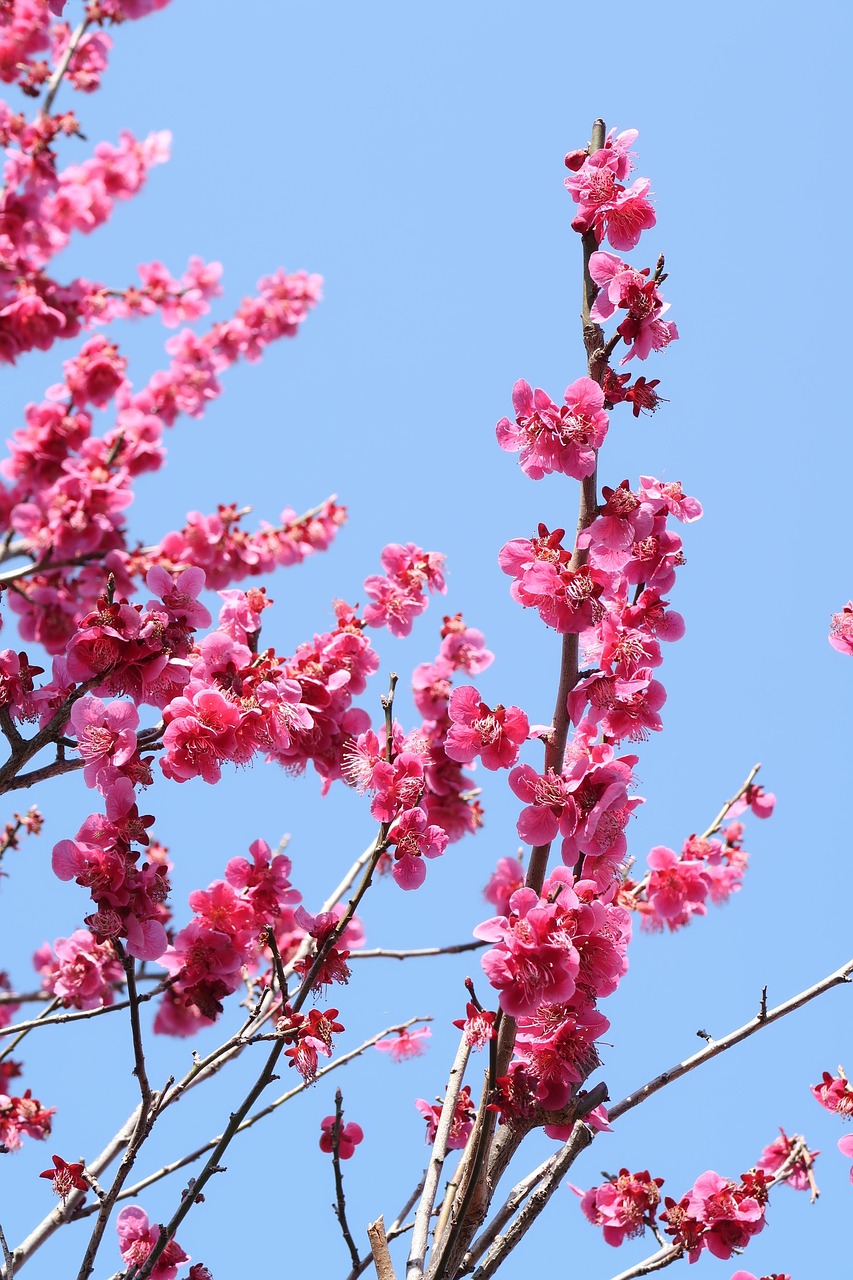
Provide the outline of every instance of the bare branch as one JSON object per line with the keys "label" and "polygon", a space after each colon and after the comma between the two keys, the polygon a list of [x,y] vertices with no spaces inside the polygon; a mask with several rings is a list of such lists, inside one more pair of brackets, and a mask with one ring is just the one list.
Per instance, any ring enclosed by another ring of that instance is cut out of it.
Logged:
{"label": "bare branch", "polygon": [[413,1234],[406,1272],[406,1280],[420,1280],[424,1273],[424,1260],[426,1255],[429,1223],[431,1217],[455,1112],[470,1051],[467,1036],[463,1033],[451,1070],[424,1183],[424,1188],[416,1214]]}
{"label": "bare branch", "polygon": [[853,958],[838,969],[811,987],[770,1010],[763,1010],[747,1023],[655,1077],[608,1109],[610,1122],[614,1121],[665,1087],[707,1061],[726,1051],[763,1028],[795,1011],[832,988],[849,983],[853,974]]}
{"label": "bare branch", "polygon": [[354,960],[380,958],[403,960],[410,958],[421,958],[442,955],[460,954],[481,949],[489,944],[480,940],[475,941],[459,944],[404,950],[377,948],[349,952],[348,960]]}
{"label": "bare branch", "polygon": [[360,1258],[346,1218],[346,1207],[340,1156],[340,1142],[342,1131],[343,1108],[342,1103],[342,1091],[338,1088],[335,1095],[335,1117],[332,1132],[332,1156],[336,1193],[335,1212],[354,1267],[358,1267]]}
{"label": "bare branch", "polygon": [[377,1273],[377,1280],[397,1280],[388,1248],[387,1236],[385,1232],[383,1218],[381,1214],[378,1219],[367,1226],[367,1232]]}

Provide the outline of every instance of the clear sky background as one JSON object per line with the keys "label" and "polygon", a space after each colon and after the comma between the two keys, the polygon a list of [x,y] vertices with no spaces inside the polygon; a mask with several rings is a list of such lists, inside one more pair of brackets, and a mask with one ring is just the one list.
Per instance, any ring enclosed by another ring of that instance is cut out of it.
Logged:
{"label": "clear sky background", "polygon": [[[612,1023],[603,1074],[614,1100],[699,1047],[698,1027],[718,1037],[754,1015],[764,983],[772,1005],[838,967],[850,955],[849,832],[851,664],[827,646],[828,617],[853,594],[850,548],[849,325],[849,9],[838,2],[605,5],[454,3],[361,5],[177,0],[162,13],[118,31],[104,90],[74,102],[90,142],[68,145],[69,163],[121,129],[174,131],[174,160],[93,239],[74,242],[60,269],[124,286],[140,262],[160,258],[178,274],[193,252],[225,264],[221,319],[276,265],[322,272],[326,296],[297,339],[226,375],[226,393],[201,423],[183,420],[171,435],[168,471],[141,481],[131,527],[147,543],[220,501],[252,504],[259,520],[339,494],[351,518],[331,552],[272,580],[264,639],[282,653],[330,623],[333,596],[357,600],[385,542],[410,540],[448,555],[449,591],[420,621],[406,646],[379,638],[384,668],[364,703],[375,711],[388,674],[433,658],[442,613],[463,610],[498,656],[478,682],[486,700],[524,705],[534,722],[550,720],[560,641],[512,603],[495,555],[507,538],[576,520],[576,485],[563,478],[528,482],[493,438],[518,376],[559,395],[584,369],[579,330],[580,248],[563,182],[565,150],[585,145],[593,118],[640,130],[638,174],[651,177],[659,219],[633,260],[642,266],[664,251],[679,342],[641,369],[670,401],[651,419],[616,413],[599,469],[605,484],[646,473],[679,480],[704,503],[706,518],[686,531],[687,560],[672,598],[687,620],[687,638],[665,652],[665,732],[641,748],[640,791],[648,800],[628,833],[635,857],[703,828],[756,761],[780,801],[772,821],[747,825],[753,860],[742,894],[676,937],[637,936],[623,987],[602,1006]],[[214,1180],[178,1238],[222,1280],[253,1273],[345,1277],[350,1265],[332,1213],[332,1167],[316,1143],[337,1082],[367,1137],[345,1169],[350,1221],[361,1242],[366,1221],[396,1214],[427,1159],[415,1099],[443,1092],[472,957],[436,962],[363,961],[339,999],[347,1029],[342,1048],[411,1014],[436,1014],[432,1047],[422,1060],[396,1066],[376,1053],[318,1086],[230,1148],[227,1176]],[[620,1166],[650,1170],[677,1199],[707,1168],[737,1178],[782,1126],[820,1148],[818,1205],[784,1187],[775,1193],[766,1228],[739,1264],[702,1256],[695,1274],[727,1280],[738,1266],[811,1280],[848,1274],[851,1186],[835,1141],[844,1131],[807,1093],[823,1069],[853,1068],[850,993],[839,990],[658,1095],[597,1141],[570,1174],[584,1188]],[[313,909],[373,834],[365,803],[339,787],[323,802],[315,777],[295,781],[260,764],[213,787],[157,783],[148,801],[175,862],[175,921],[186,921],[185,893],[212,880],[256,838],[291,832],[295,879]],[[51,1206],[49,1186],[35,1177],[53,1152],[92,1159],[132,1107],[131,1050],[108,1017],[67,1032],[37,1032],[20,1048],[34,1093],[59,1107],[53,1139],[2,1160],[1,1221],[14,1242]],[[488,913],[480,892],[498,857],[515,854],[517,804],[500,778],[484,777],[485,829],[430,865],[425,889],[409,896],[382,882],[362,912],[370,945],[413,946],[463,941]],[[7,969],[20,987],[34,983],[26,958],[44,939],[70,933],[88,909],[81,890],[50,878],[48,853],[94,807],[75,776],[34,795],[49,820],[42,840],[9,857],[1,892]],[[501,1273],[504,1280],[542,1273],[606,1280],[655,1249],[651,1239],[610,1250],[564,1189]],[[140,1174],[220,1130],[251,1076],[245,1061],[170,1116]],[[5,434],[60,372],[60,349],[3,374]],[[164,332],[153,323],[115,327],[137,386],[163,361]],[[28,1265],[32,1280],[76,1274],[84,1236],[66,1230]],[[150,1048],[153,1082],[187,1068],[193,1044],[159,1039]],[[154,1221],[172,1213],[183,1182],[169,1180],[140,1201]],[[114,1237],[105,1244],[97,1277],[118,1269]],[[520,1159],[521,1175],[550,1149],[543,1140]]]}

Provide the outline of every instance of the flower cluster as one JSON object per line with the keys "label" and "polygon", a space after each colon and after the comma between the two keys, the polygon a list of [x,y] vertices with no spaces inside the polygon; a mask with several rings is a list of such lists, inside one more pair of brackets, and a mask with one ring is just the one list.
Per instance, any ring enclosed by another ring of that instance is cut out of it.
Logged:
{"label": "flower cluster", "polygon": [[427,606],[426,589],[444,594],[446,587],[443,571],[444,555],[425,551],[410,542],[404,546],[389,543],[380,554],[384,575],[372,575],[365,579],[364,588],[371,601],[365,608],[364,620],[367,625],[375,627],[386,627],[396,636],[406,636],[410,634],[415,617],[423,613]]}
{"label": "flower cluster", "polygon": [[605,1242],[613,1246],[620,1246],[625,1239],[643,1235],[647,1226],[653,1226],[657,1207],[660,1201],[660,1189],[665,1179],[651,1177],[647,1170],[633,1174],[623,1167],[618,1174],[599,1186],[592,1187],[584,1193],[575,1188],[576,1193],[581,1195],[581,1210],[591,1223],[602,1228]]}
{"label": "flower cluster", "polygon": [[64,1007],[72,1007],[80,1010],[99,1008],[113,1003],[115,985],[123,980],[124,972],[110,941],[99,942],[89,929],[77,929],[67,938],[56,938],[52,949],[47,942],[34,953],[33,963],[42,980],[42,989],[59,999]]}
{"label": "flower cluster", "polygon": [[165,905],[169,890],[168,867],[162,863],[145,861],[140,864],[141,850],[134,845],[148,846],[147,828],[153,824],[153,816],[139,814],[132,783],[128,777],[118,777],[105,793],[105,814],[90,814],[73,839],[62,840],[53,847],[52,860],[53,873],[62,881],[75,880],[81,887],[89,888],[96,911],[84,920],[95,941],[100,944],[121,940],[129,956],[145,960],[158,960],[168,946],[165,925],[170,913]]}
{"label": "flower cluster", "polygon": [[479,827],[481,821],[472,780],[463,773],[459,762],[470,762],[480,752],[485,752],[484,763],[516,755],[518,742],[527,736],[527,718],[516,708],[489,708],[480,703],[476,688],[452,691],[451,680],[458,670],[470,675],[485,669],[493,659],[480,632],[466,626],[460,614],[444,618],[440,651],[433,663],[421,664],[413,674],[414,701],[424,719],[418,728],[407,734],[394,720],[390,743],[381,741],[371,729],[359,734],[347,752],[343,772],[352,786],[371,795],[370,814],[387,828],[385,835],[393,878],[402,889],[414,890],[423,883],[427,872],[423,859],[441,856],[450,842]]}
{"label": "flower cluster", "polygon": [[719,1259],[729,1259],[734,1251],[745,1248],[751,1238],[764,1228],[769,1178],[758,1169],[742,1174],[739,1184],[724,1178],[711,1170],[699,1177],[691,1190],[677,1202],[667,1196],[660,1219],[674,1243],[682,1246],[690,1262],[695,1262],[704,1248]]}
{"label": "flower cluster", "polygon": [[[825,1070],[820,1084],[811,1086],[812,1095],[825,1109],[847,1120],[853,1117],[853,1089],[840,1066],[837,1075],[833,1076]],[[849,1158],[853,1157],[853,1135],[846,1135],[838,1140],[838,1148],[842,1155]],[[853,1167],[850,1168],[850,1182],[853,1183]]]}
{"label": "flower cluster", "polygon": [[692,834],[685,840],[679,854],[664,845],[653,848],[647,857],[648,871],[638,882],[626,876],[618,899],[623,905],[639,912],[643,929],[674,931],[688,924],[693,917],[706,914],[708,900],[720,905],[739,889],[750,857],[742,845],[743,825],[735,820],[720,830],[717,836]]}
{"label": "flower cluster", "polygon": [[638,135],[637,130],[627,130],[617,135],[612,129],[603,147],[593,152],[575,151],[566,155],[566,165],[572,175],[564,180],[566,188],[579,209],[572,223],[573,229],[583,234],[591,232],[599,244],[605,237],[616,250],[629,250],[635,247],[643,231],[655,225],[656,217],[648,196],[651,184],[648,178],[638,178],[627,189],[624,183],[633,168],[631,147]]}
{"label": "flower cluster", "polygon": [[275,933],[294,929],[294,908],[302,895],[290,885],[291,863],[284,853],[273,855],[268,844],[259,838],[249,848],[250,859],[236,856],[227,863],[224,880],[213,881],[206,890],[194,890],[188,897],[194,915],[190,923],[178,932],[159,960],[173,980],[161,1001],[153,1029],[164,1034],[187,1036],[216,1019],[222,1011],[222,1000],[237,989],[246,976],[259,968],[264,951],[267,927]]}
{"label": "flower cluster", "polygon": [[290,1059],[289,1065],[296,1068],[305,1081],[310,1082],[316,1078],[320,1056],[331,1057],[332,1052],[333,1036],[345,1029],[344,1025],[337,1021],[338,1009],[332,1008],[322,1011],[313,1007],[307,1015],[294,1011],[286,1004],[284,1010],[276,1023],[276,1032],[289,1042],[284,1055]]}
{"label": "flower cluster", "polygon": [[[465,1085],[461,1089],[456,1101],[447,1138],[447,1149],[454,1150],[464,1148],[471,1132],[476,1112],[471,1097],[471,1086]],[[414,1103],[426,1122],[426,1141],[429,1145],[434,1142],[443,1105],[443,1098],[438,1098],[436,1104],[431,1104],[422,1099],[417,1099]]]}
{"label": "flower cluster", "polygon": [[588,1076],[598,1061],[595,1044],[610,1024],[596,1009],[596,1000],[613,993],[627,968],[626,952],[630,936],[630,913],[611,901],[602,901],[594,882],[574,879],[568,868],[556,868],[546,880],[540,893],[523,886],[510,896],[508,914],[485,922],[475,929],[475,936],[494,944],[481,961],[492,987],[499,992],[501,1010],[518,1020],[516,1055],[509,1074],[520,1073],[532,1097],[547,1111],[557,1111],[566,1106],[576,1085]]}
{"label": "flower cluster", "polygon": [[[149,1223],[148,1215],[140,1207],[134,1205],[124,1208],[118,1215],[116,1222],[120,1254],[129,1268],[140,1268],[159,1241],[161,1233],[161,1227]],[[157,1260],[151,1273],[151,1280],[175,1280],[180,1265],[190,1260],[189,1256],[174,1239],[170,1239]]]}

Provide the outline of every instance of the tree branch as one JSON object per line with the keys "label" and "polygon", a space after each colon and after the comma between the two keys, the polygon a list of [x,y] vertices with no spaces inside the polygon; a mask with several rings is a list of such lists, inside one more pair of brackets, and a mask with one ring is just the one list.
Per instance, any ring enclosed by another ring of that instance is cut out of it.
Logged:
{"label": "tree branch", "polygon": [[834,987],[850,983],[853,972],[853,958],[838,969],[809,988],[770,1010],[762,1007],[757,1015],[747,1023],[718,1040],[711,1041],[706,1047],[661,1073],[608,1109],[609,1118],[612,1122],[639,1105],[661,1089],[764,1028],[793,1012]]}

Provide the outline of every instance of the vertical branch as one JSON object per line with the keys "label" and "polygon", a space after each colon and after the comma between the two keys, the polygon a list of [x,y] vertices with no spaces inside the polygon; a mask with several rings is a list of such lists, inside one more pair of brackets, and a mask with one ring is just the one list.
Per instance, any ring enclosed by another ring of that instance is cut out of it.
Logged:
{"label": "vertical branch", "polygon": [[346,1217],[346,1208],[340,1157],[340,1141],[342,1130],[343,1109],[342,1104],[342,1093],[339,1087],[335,1094],[335,1118],[331,1136],[333,1168],[336,1192],[336,1202],[334,1208],[346,1244],[349,1250],[353,1268],[358,1267],[360,1260],[358,1250],[353,1239]]}
{"label": "vertical branch", "polygon": [[[494,1113],[485,1112],[482,1103],[463,1161],[470,1172],[457,1195],[457,1204],[450,1226],[430,1263],[428,1275],[437,1280],[445,1273],[452,1275],[487,1212],[491,1191],[487,1184],[488,1160],[496,1123]],[[546,743],[544,769],[562,773],[569,728],[568,697],[579,680],[579,639],[577,634],[565,634],[563,638],[552,731]],[[589,376],[602,385],[606,366],[603,330],[591,319],[591,309],[598,291],[589,271],[590,258],[598,246],[594,231],[590,230],[582,236],[583,268],[581,323]],[[489,1074],[489,1087],[506,1072],[512,1059],[517,1025],[512,1017],[504,1016],[498,1035],[494,1070]],[[577,527],[578,533],[588,526],[598,513],[597,466],[591,475],[581,482]],[[525,884],[540,893],[547,871],[551,842],[532,848]],[[594,121],[589,147],[590,154],[604,147],[606,123],[600,118]],[[575,571],[585,563],[588,553],[575,545],[569,567]],[[512,1142],[510,1135],[499,1134],[496,1142]]]}
{"label": "vertical branch", "polygon": [[467,1037],[463,1034],[451,1070],[430,1159],[426,1174],[423,1191],[416,1215],[405,1280],[420,1280],[424,1273],[424,1260],[426,1255],[429,1223],[434,1204],[460,1090],[470,1051]]}
{"label": "vertical branch", "polygon": [[381,1215],[374,1223],[368,1224],[367,1230],[377,1274],[377,1280],[396,1280],[396,1276],[388,1247],[388,1240],[385,1232],[383,1215]]}

